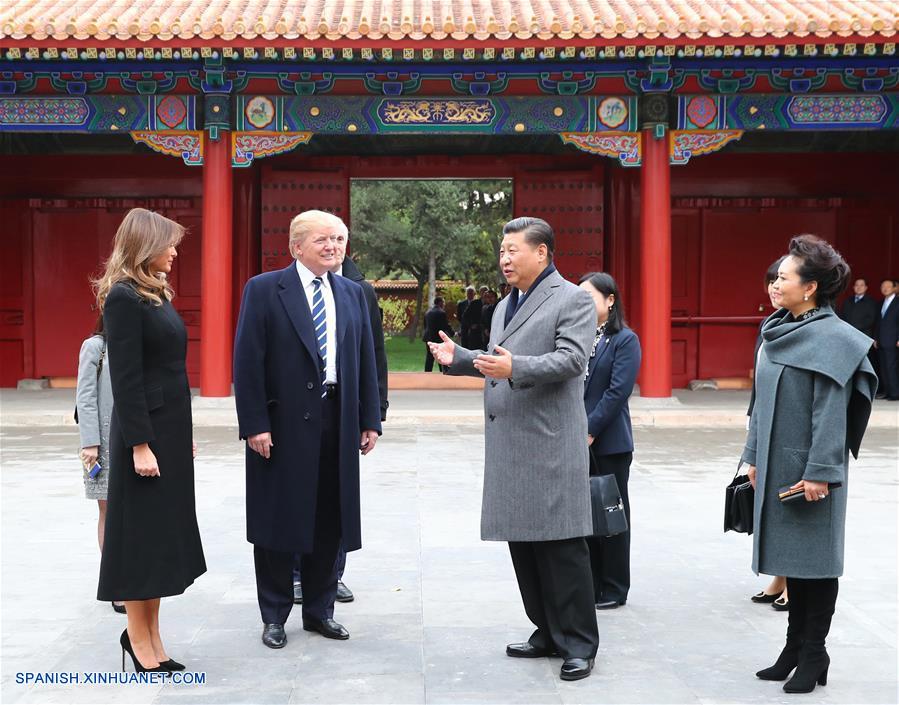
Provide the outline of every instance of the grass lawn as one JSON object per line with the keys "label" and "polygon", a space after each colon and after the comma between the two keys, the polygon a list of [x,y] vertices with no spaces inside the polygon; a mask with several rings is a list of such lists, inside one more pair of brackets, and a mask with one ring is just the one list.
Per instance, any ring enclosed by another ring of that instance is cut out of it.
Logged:
{"label": "grass lawn", "polygon": [[424,372],[425,345],[419,338],[411,341],[405,336],[393,337],[385,336],[385,345],[388,362],[388,370],[394,372]]}

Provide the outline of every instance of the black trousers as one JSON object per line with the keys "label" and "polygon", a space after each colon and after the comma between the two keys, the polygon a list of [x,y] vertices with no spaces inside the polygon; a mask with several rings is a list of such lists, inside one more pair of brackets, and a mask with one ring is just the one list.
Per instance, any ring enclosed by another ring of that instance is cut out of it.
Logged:
{"label": "black trousers", "polygon": [[598,649],[599,635],[592,593],[588,550],[584,537],[557,541],[529,542],[510,542],[509,547],[522,599],[527,616],[537,628],[529,638],[530,644],[541,649],[556,649],[562,658],[594,658]]}
{"label": "black trousers", "polygon": [[[332,618],[337,587],[336,561],[341,540],[340,493],[338,470],[339,428],[339,402],[335,399],[322,399],[322,432],[313,547],[310,553],[302,554],[299,560],[303,583],[302,618],[316,621]],[[293,605],[293,573],[296,553],[270,550],[255,545],[254,552],[258,603],[264,623],[285,623]]]}
{"label": "black trousers", "polygon": [[590,551],[590,560],[593,579],[594,595],[596,602],[607,601],[616,601],[623,605],[627,600],[630,584],[630,559],[631,517],[628,490],[629,471],[633,455],[631,452],[616,454],[591,456],[596,465],[591,464],[591,475],[614,475],[620,491],[628,524],[628,531],[611,537],[588,537],[587,541]]}
{"label": "black trousers", "polygon": [[878,350],[879,369],[880,379],[879,392],[884,394],[891,399],[899,398],[899,367],[897,367],[897,352],[898,348],[893,344],[892,346],[888,345],[879,345]]}
{"label": "black trousers", "polygon": [[[336,571],[338,580],[342,580],[345,572],[347,555],[342,541],[341,540],[338,550],[336,561]],[[301,564],[302,554],[295,554],[293,574],[293,579],[295,583],[302,583],[302,569]]]}

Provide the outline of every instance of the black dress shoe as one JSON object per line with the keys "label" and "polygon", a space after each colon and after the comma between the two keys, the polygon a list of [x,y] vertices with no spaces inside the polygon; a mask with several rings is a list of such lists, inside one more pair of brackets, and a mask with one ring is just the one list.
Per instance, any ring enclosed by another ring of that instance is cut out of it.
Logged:
{"label": "black dress shoe", "polygon": [[765,591],[761,591],[750,598],[752,602],[757,603],[764,604],[768,604],[772,603],[779,598],[782,594],[782,592],[769,594],[764,592]]}
{"label": "black dress shoe", "polygon": [[540,658],[558,655],[556,651],[536,647],[527,641],[523,643],[515,643],[507,645],[506,650],[507,656],[518,658]]}
{"label": "black dress shoe", "polygon": [[625,604],[625,601],[611,600],[606,600],[595,603],[595,609],[599,610],[603,610],[614,609],[620,606]]}
{"label": "black dress shoe", "polygon": [[284,647],[287,640],[283,624],[264,624],[264,628],[262,636],[263,643],[268,647],[274,649],[279,649]]}
{"label": "black dress shoe", "polygon": [[293,604],[303,604],[303,597],[302,586],[301,582],[293,582]]}
{"label": "black dress shoe", "polygon": [[112,609],[117,613],[122,614],[126,614],[126,609],[124,603],[118,604],[112,601]]}
{"label": "black dress shoe", "polygon": [[336,602],[346,603],[354,601],[354,595],[350,589],[341,581],[338,581],[337,585]]}
{"label": "black dress shoe", "polygon": [[343,626],[332,619],[327,619],[320,621],[307,620],[303,619],[303,629],[307,631],[313,631],[318,633],[327,638],[341,640],[347,640],[350,636],[348,632]]}
{"label": "black dress shoe", "polygon": [[594,659],[572,658],[566,658],[563,663],[560,672],[560,677],[562,680],[571,681],[582,679],[590,675],[594,665]]}

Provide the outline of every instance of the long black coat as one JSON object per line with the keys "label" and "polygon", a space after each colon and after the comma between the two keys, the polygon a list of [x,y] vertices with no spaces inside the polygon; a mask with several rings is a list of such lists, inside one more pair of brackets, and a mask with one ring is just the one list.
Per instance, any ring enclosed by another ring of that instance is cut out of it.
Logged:
{"label": "long black coat", "polygon": [[[192,449],[192,424],[190,390],[185,366],[187,334],[182,320],[168,301],[160,307],[141,297],[130,285],[114,284],[106,300],[103,313],[114,406],[110,430],[110,456],[108,506],[98,592],[98,600],[142,600],[181,594],[206,568],[196,517]],[[134,472],[132,447],[148,442],[157,459],[160,477],[141,477]]]}
{"label": "long black coat", "polygon": [[[246,447],[247,541],[270,550],[297,553],[311,553],[313,543],[321,432],[321,391],[320,364],[311,313],[294,263],[283,270],[261,274],[249,280],[244,290],[234,349],[234,380],[240,439],[270,431],[274,445],[268,460]],[[346,551],[361,549],[359,477],[359,446],[361,430],[381,430],[377,377],[368,312],[362,289],[348,278],[328,274],[335,301],[337,326],[337,357],[340,409],[339,467],[341,531]]]}
{"label": "long black coat", "polygon": [[353,260],[346,258],[342,265],[342,276],[354,281],[362,288],[367,304],[372,334],[377,373],[381,416],[381,420],[385,421],[389,405],[388,396],[388,365],[385,347],[383,328],[377,293],[372,286],[364,277]]}

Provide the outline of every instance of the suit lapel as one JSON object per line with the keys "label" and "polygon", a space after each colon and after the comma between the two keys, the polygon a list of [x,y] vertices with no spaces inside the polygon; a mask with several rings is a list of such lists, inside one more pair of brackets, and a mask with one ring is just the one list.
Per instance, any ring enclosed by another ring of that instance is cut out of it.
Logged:
{"label": "suit lapel", "polygon": [[501,345],[530,318],[539,307],[555,293],[555,288],[560,284],[553,279],[559,274],[553,274],[546,277],[526,298],[523,304],[514,314],[508,326],[504,329],[498,342]]}
{"label": "suit lapel", "polygon": [[589,375],[588,382],[592,377],[595,369],[600,359],[611,346],[611,340],[608,336],[603,336],[598,345],[594,356],[589,365]]}
{"label": "suit lapel", "polygon": [[311,312],[294,263],[284,269],[279,281],[279,296],[287,314],[298,336],[309,352],[313,360],[319,360],[318,349],[315,340]]}

